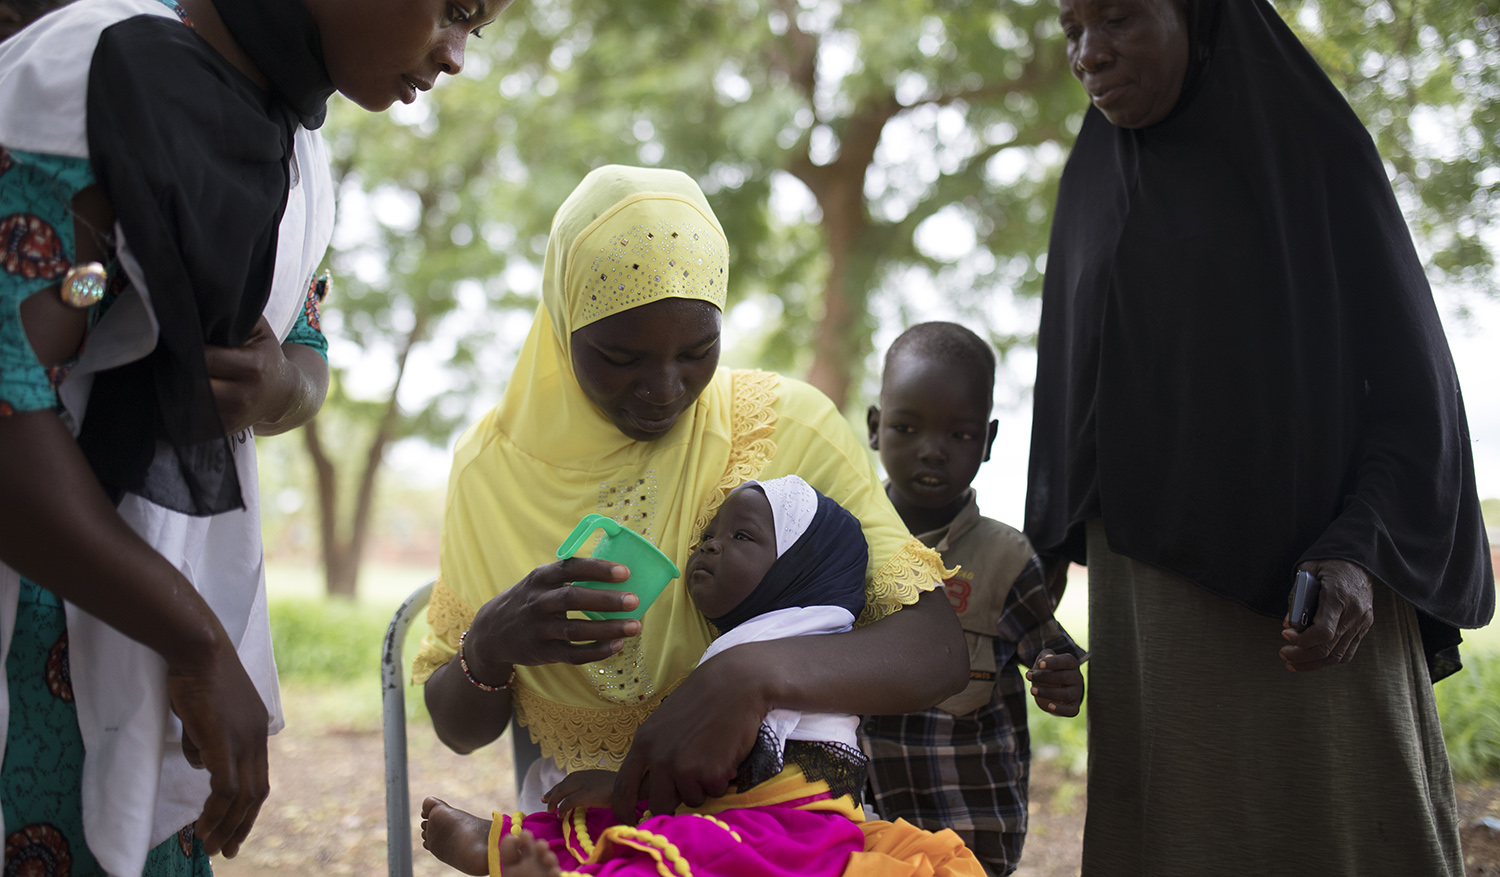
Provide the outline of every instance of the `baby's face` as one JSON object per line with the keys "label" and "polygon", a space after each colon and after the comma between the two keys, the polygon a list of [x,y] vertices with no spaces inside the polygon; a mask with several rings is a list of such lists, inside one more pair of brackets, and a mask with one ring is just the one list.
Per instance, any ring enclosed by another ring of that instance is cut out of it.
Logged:
{"label": "baby's face", "polygon": [[735,492],[728,497],[705,529],[700,544],[687,563],[684,578],[687,589],[699,610],[708,618],[720,617],[732,611],[755,589],[777,558],[773,514],[769,501],[761,490],[753,487]]}

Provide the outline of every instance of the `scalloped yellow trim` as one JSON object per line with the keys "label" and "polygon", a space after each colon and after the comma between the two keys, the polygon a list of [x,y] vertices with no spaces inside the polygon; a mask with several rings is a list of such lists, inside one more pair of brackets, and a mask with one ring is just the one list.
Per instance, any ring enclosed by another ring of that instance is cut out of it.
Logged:
{"label": "scalloped yellow trim", "polygon": [[618,771],[639,727],[682,680],[655,694],[642,703],[631,705],[614,705],[598,708],[573,706],[548,699],[533,691],[519,677],[511,688],[520,724],[528,728],[532,741],[538,743],[544,757],[549,757],[566,772],[601,768]]}
{"label": "scalloped yellow trim", "polygon": [[692,877],[692,868],[677,846],[666,838],[646,830],[628,826],[616,825],[607,829],[602,833],[594,855],[589,860],[589,864],[596,864],[606,855],[611,844],[616,843],[646,852],[655,859],[658,873],[663,877]]}
{"label": "scalloped yellow trim", "polygon": [[732,442],[728,462],[724,473],[695,520],[692,533],[697,534],[703,531],[729,492],[762,471],[776,453],[776,445],[773,438],[778,417],[775,407],[780,375],[756,370],[734,370],[733,377],[731,428]]}
{"label": "scalloped yellow trim", "polygon": [[567,818],[562,819],[562,826],[565,845],[573,856],[580,861],[586,861],[592,856],[595,845],[589,834],[586,823],[587,807],[575,807],[570,812]]}
{"label": "scalloped yellow trim", "polygon": [[707,820],[721,828],[730,834],[733,839],[737,842],[743,843],[742,837],[730,826],[726,823],[713,816],[699,813],[689,814]]}
{"label": "scalloped yellow trim", "polygon": [[[427,618],[431,632],[421,645],[413,661],[411,685],[423,685],[436,670],[450,661],[458,648],[460,635],[470,626],[476,612],[445,585],[439,577],[434,586],[427,609]],[[428,641],[433,637],[446,646],[446,650],[433,642]]]}
{"label": "scalloped yellow trim", "polygon": [[944,580],[957,572],[957,568],[946,569],[939,554],[914,538],[908,538],[901,548],[882,567],[867,588],[865,605],[854,627],[863,626],[893,613],[902,606],[914,604],[921,594],[939,587]]}

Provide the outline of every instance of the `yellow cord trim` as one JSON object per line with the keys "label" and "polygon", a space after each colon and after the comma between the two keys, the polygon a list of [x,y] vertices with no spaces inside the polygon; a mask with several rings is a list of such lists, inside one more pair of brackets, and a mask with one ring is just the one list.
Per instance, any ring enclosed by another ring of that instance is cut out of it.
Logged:
{"label": "yellow cord trim", "polygon": [[503,836],[503,825],[505,817],[498,811],[492,811],[492,823],[487,840],[487,864],[491,877],[498,877],[501,873],[501,864],[499,856],[499,847],[500,841]]}
{"label": "yellow cord trim", "polygon": [[691,867],[676,845],[666,838],[645,830],[628,826],[615,825],[605,830],[596,849],[596,855],[590,858],[589,864],[599,863],[608,852],[608,848],[613,842],[648,853],[655,860],[658,873],[663,877],[692,877]]}
{"label": "yellow cord trim", "polygon": [[511,815],[511,834],[519,836],[522,830],[522,823],[524,819],[524,813],[518,810]]}
{"label": "yellow cord trim", "polygon": [[574,807],[568,817],[561,820],[564,836],[564,842],[576,859],[586,862],[593,854],[595,845],[590,837],[586,823],[587,808],[581,807]]}
{"label": "yellow cord trim", "polygon": [[939,587],[943,580],[955,574],[957,570],[945,567],[939,554],[916,539],[910,537],[902,547],[879,571],[866,590],[866,604],[855,625],[860,627],[891,614],[902,606],[914,604],[921,594]]}
{"label": "yellow cord trim", "polygon": [[549,757],[566,772],[602,768],[618,771],[629,749],[637,729],[659,706],[661,702],[681,681],[638,704],[595,708],[574,706],[553,701],[538,694],[519,679],[511,687],[520,725],[528,727],[532,741],[538,743],[544,757]]}
{"label": "yellow cord trim", "polygon": [[448,588],[440,578],[433,589],[427,610],[427,618],[431,631],[420,647],[413,661],[411,685],[423,685],[436,670],[450,661],[457,651],[460,636],[470,625],[476,612]]}
{"label": "yellow cord trim", "polygon": [[733,411],[731,417],[732,443],[726,470],[697,517],[692,532],[697,534],[702,532],[729,492],[762,471],[776,453],[776,445],[773,439],[778,415],[774,407],[780,378],[777,374],[755,370],[734,370],[733,375]]}
{"label": "yellow cord trim", "polygon": [[731,835],[736,842],[744,843],[741,836],[729,825],[713,816],[705,814],[695,813],[690,815],[707,820],[723,829]]}

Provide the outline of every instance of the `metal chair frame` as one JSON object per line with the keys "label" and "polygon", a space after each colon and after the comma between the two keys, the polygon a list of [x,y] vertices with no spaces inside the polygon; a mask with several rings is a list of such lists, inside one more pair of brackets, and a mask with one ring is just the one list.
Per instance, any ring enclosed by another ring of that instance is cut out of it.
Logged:
{"label": "metal chair frame", "polygon": [[[415,590],[395,612],[386,633],[381,660],[382,692],[382,718],[384,745],[388,857],[389,877],[413,877],[413,864],[405,703],[407,676],[403,653],[405,639],[412,624],[429,602],[434,582],[428,582]],[[540,755],[540,750],[520,728],[513,716],[510,729],[518,790],[529,767]]]}

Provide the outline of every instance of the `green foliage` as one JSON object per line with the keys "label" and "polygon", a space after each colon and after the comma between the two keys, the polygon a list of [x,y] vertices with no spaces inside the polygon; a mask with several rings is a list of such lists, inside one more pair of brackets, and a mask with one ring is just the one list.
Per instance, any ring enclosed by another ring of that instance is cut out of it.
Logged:
{"label": "green foliage", "polygon": [[1473,781],[1500,778],[1500,652],[1476,652],[1471,650],[1465,653],[1465,670],[1439,683],[1434,689],[1449,757],[1455,777],[1460,780]]}
{"label": "green foliage", "polygon": [[1078,717],[1068,718],[1048,713],[1039,708],[1033,698],[1027,698],[1027,715],[1033,758],[1055,759],[1073,777],[1084,777],[1087,771],[1087,698]]}
{"label": "green foliage", "polygon": [[[1001,0],[991,3],[848,0],[537,0],[512,6],[469,49],[467,68],[412,104],[373,116],[337,99],[326,128],[339,184],[342,220],[330,259],[337,284],[325,312],[334,376],[327,410],[329,455],[345,483],[358,480],[357,467],[378,467],[384,445],[414,437],[439,445],[499,395],[539,292],[546,238],[553,212],[587,171],[609,161],[681,168],[699,180],[729,234],[732,263],[730,303],[756,302],[770,319],[730,361],[812,375],[836,400],[860,383],[879,319],[903,323],[930,316],[933,302],[988,335],[1002,352],[1034,343],[1029,317],[1008,318],[1008,304],[1034,302],[1040,291],[1057,180],[1088,103],[1069,72],[1053,0]],[[1274,0],[1377,139],[1435,283],[1494,293],[1494,262],[1484,237],[1495,229],[1500,177],[1500,0]]]}
{"label": "green foliage", "polygon": [[1484,242],[1485,233],[1496,228],[1496,198],[1500,191],[1500,2],[1485,0],[1273,0],[1359,114],[1393,171],[1393,181],[1435,281],[1453,287],[1496,292],[1494,256]]}
{"label": "green foliage", "polygon": [[[766,299],[777,318],[750,358],[790,371],[804,370],[831,293],[846,295],[857,319],[843,331],[851,370],[869,350],[877,298],[896,314],[935,289],[967,322],[987,326],[1001,349],[1032,342],[1029,331],[992,325],[994,301],[1038,295],[1058,174],[1087,102],[1066,67],[1054,2],[1018,0],[981,4],[903,0],[668,0],[640,5],[591,0],[541,0],[513,6],[470,47],[467,70],[410,106],[373,116],[339,102],[328,127],[346,211],[353,205],[363,233],[341,235],[333,260],[340,291],[329,303],[331,331],[371,352],[398,352],[413,330],[441,342],[445,381],[406,392],[401,433],[443,441],[464,418],[475,395],[493,399],[512,355],[493,312],[534,307],[546,235],[553,211],[587,170],[609,161],[682,168],[700,180],[728,231],[735,268],[731,300]],[[1488,289],[1493,262],[1480,237],[1495,221],[1491,195],[1500,190],[1500,34],[1494,0],[1275,0],[1279,7],[1373,131],[1438,281]],[[973,231],[968,252],[935,251],[919,230],[937,216]],[[828,284],[842,236],[853,237],[842,290]],[[355,414],[361,406],[340,381],[332,405]],[[857,189],[854,215],[843,215],[833,188]]]}
{"label": "green foliage", "polygon": [[[269,605],[274,652],[281,684],[283,704],[289,720],[306,726],[371,731],[379,728],[382,714],[380,657],[388,625],[396,608],[392,605],[341,600],[273,598]],[[419,688],[406,688],[405,711],[409,721],[425,720],[427,713]],[[420,622],[413,625],[402,648],[406,673],[426,628]]]}
{"label": "green foliage", "polygon": [[1491,499],[1481,500],[1481,510],[1483,519],[1487,528],[1500,530],[1500,499]]}
{"label": "green foliage", "polygon": [[332,600],[274,600],[269,605],[273,645],[279,675],[284,679],[303,681],[342,681],[362,684],[379,678],[380,655],[384,636],[391,617],[391,611],[366,604]]}

